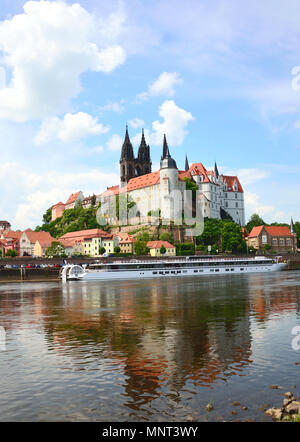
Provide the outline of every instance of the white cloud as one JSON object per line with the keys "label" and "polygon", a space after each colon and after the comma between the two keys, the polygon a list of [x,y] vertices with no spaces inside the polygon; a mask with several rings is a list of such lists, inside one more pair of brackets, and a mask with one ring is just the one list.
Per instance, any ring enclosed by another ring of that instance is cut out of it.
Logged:
{"label": "white cloud", "polygon": [[134,119],[129,121],[130,126],[133,128],[140,128],[144,126],[145,125],[144,121],[138,118],[136,118]]}
{"label": "white cloud", "polygon": [[107,148],[111,151],[115,151],[116,152],[121,151],[122,143],[123,145],[123,140],[119,135],[115,134],[113,134],[109,139],[106,144]]}
{"label": "white cloud", "polygon": [[189,122],[195,120],[191,113],[177,106],[173,100],[169,100],[164,102],[159,109],[159,114],[162,118],[164,122],[156,121],[152,122],[152,127],[154,132],[151,135],[151,144],[158,145],[162,145],[163,135],[166,134],[168,141],[171,145],[181,145],[187,133],[186,127]]}
{"label": "white cloud", "polygon": [[259,195],[255,193],[251,192],[245,191],[244,197],[245,201],[245,208],[246,206],[248,212],[251,213],[257,213],[261,216],[268,215],[272,213],[275,209],[273,205],[263,204],[259,201],[260,199]]}
{"label": "white cloud", "polygon": [[100,106],[99,109],[100,113],[102,111],[110,111],[118,113],[122,113],[124,109],[123,104],[124,104],[124,100],[119,101],[121,102],[110,102],[103,106]]}
{"label": "white cloud", "polygon": [[0,90],[6,87],[6,73],[4,68],[0,66]]}
{"label": "white cloud", "polygon": [[77,96],[81,89],[80,76],[84,71],[109,72],[125,62],[125,53],[122,47],[114,43],[121,31],[124,18],[122,13],[112,15],[101,22],[101,29],[97,28],[99,22],[89,13],[77,3],[70,6],[61,1],[29,1],[24,4],[24,12],[0,23],[0,50],[4,55],[2,62],[8,70],[12,72],[12,77],[7,87],[0,90],[0,117],[21,121],[25,121],[29,119],[42,119],[68,110],[70,105],[70,99]]}
{"label": "white cloud", "polygon": [[[103,172],[97,169],[93,169],[71,173],[63,171],[59,172],[51,170],[45,173],[33,173],[21,164],[17,163],[5,163],[0,165],[0,186],[3,192],[3,196],[0,201],[0,213],[6,214],[6,218],[10,219],[14,229],[25,229],[29,227],[33,228],[42,221],[42,215],[48,207],[60,201],[64,202],[73,191],[81,190],[87,195],[100,193],[107,188],[107,186],[113,185],[119,181],[119,175],[116,173],[111,173]],[[11,184],[11,175],[13,170],[18,170],[18,179],[13,187]],[[13,206],[10,201],[14,202]]]}
{"label": "white cloud", "polygon": [[35,138],[35,143],[39,145],[49,142],[52,139],[56,138],[64,142],[75,141],[89,135],[100,135],[108,132],[109,128],[104,126],[100,123],[98,123],[98,119],[91,116],[91,115],[81,112],[74,114],[67,113],[61,121],[58,117],[53,117],[45,120],[42,124],[40,129]]}
{"label": "white cloud", "polygon": [[234,176],[238,176],[239,179],[243,187],[244,186],[252,184],[269,177],[270,176],[270,172],[266,170],[262,170],[255,168],[251,168],[245,169],[247,168],[240,169],[233,171],[226,168],[218,167],[220,172],[225,175]]}
{"label": "white cloud", "polygon": [[182,83],[182,79],[178,73],[174,72],[173,73],[167,72],[163,72],[155,81],[148,86],[148,90],[138,95],[138,99],[145,100],[152,96],[163,96],[172,97],[175,93],[175,85]]}

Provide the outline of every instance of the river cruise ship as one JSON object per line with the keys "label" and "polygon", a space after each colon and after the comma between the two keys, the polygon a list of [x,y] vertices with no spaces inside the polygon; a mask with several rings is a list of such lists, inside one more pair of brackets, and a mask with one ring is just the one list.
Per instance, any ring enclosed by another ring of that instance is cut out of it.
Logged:
{"label": "river cruise ship", "polygon": [[106,263],[97,262],[89,265],[79,265],[67,264],[62,269],[61,276],[63,281],[72,280],[88,280],[135,279],[195,276],[199,276],[219,274],[232,274],[281,271],[286,265],[280,257],[272,258],[262,257],[246,258],[222,258],[212,257],[208,258],[190,257],[183,258],[158,260],[143,260],[117,261]]}

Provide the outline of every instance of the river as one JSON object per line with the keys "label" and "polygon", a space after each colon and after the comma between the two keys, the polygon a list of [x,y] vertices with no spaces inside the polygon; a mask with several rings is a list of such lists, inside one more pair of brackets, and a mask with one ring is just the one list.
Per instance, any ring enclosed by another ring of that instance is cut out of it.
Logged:
{"label": "river", "polygon": [[[300,394],[300,350],[292,347],[294,326],[300,326],[300,271],[261,274],[233,275],[111,282],[61,282],[0,284],[0,325],[5,332],[0,353],[0,421],[146,421],[151,422],[247,420],[269,421],[262,410],[268,406],[281,406],[283,392],[291,390],[296,397]],[[205,409],[209,402],[214,409],[210,412]],[[278,385],[279,389],[271,389],[271,385]],[[234,406],[233,401],[238,401],[240,405]]]}

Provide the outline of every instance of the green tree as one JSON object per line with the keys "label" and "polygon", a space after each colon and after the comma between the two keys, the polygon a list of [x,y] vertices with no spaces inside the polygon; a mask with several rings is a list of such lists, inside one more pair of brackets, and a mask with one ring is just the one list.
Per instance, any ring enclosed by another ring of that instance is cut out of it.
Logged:
{"label": "green tree", "polygon": [[118,246],[114,248],[114,252],[118,254],[119,254],[121,250],[119,246]]}
{"label": "green tree", "polygon": [[91,198],[91,205],[93,208],[96,204],[96,196],[94,193]]}
{"label": "green tree", "polygon": [[99,254],[102,255],[106,252],[106,249],[104,247],[100,247],[99,250]]}
{"label": "green tree", "polygon": [[172,234],[169,232],[163,232],[161,235],[160,233],[159,240],[164,241],[170,242],[172,245],[173,240],[172,238]]}
{"label": "green tree", "polygon": [[57,241],[53,241],[51,244],[51,246],[46,249],[45,255],[48,257],[62,257],[66,256],[65,252],[65,248]]}
{"label": "green tree", "polygon": [[146,243],[150,241],[150,236],[148,232],[144,232],[140,234],[139,234],[137,238],[137,240],[142,241],[140,242],[144,242]]}
{"label": "green tree", "polygon": [[163,255],[165,254],[167,250],[166,249],[163,244],[160,249],[160,254]]}
{"label": "green tree", "polygon": [[224,221],[223,227],[221,231],[221,243],[222,251],[238,252],[242,252],[246,251],[246,243],[244,239],[243,240],[243,235],[240,228],[236,223],[229,221]]}
{"label": "green tree", "polygon": [[270,244],[265,244],[263,249],[264,251],[264,253],[270,252],[272,247],[271,246]]}
{"label": "green tree", "polygon": [[13,258],[17,256],[18,254],[18,252],[17,251],[13,249],[8,249],[5,255],[5,256]]}
{"label": "green tree", "polygon": [[134,250],[136,255],[147,255],[149,252],[149,248],[147,246],[147,241],[137,240],[134,245]]}
{"label": "green tree", "polygon": [[297,247],[300,248],[300,222],[295,222],[294,225],[297,237]]}
{"label": "green tree", "polygon": [[255,227],[263,225],[267,225],[261,217],[257,214],[253,214],[250,219],[246,225],[246,229],[249,234],[250,234],[254,226]]}
{"label": "green tree", "polygon": [[52,207],[50,207],[50,209],[49,207],[45,213],[44,212],[43,219],[43,223],[46,224],[50,223],[52,218]]}
{"label": "green tree", "polygon": [[202,235],[197,237],[196,240],[197,245],[202,245],[206,246],[211,245],[211,246],[216,245],[219,243],[221,235],[221,231],[224,223],[220,220],[214,219],[206,219],[204,225],[204,230],[202,234]]}

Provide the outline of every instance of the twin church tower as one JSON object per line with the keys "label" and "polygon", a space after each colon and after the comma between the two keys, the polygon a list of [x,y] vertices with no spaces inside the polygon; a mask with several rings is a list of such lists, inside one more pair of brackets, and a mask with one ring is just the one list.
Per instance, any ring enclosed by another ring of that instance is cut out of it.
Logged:
{"label": "twin church tower", "polygon": [[[146,142],[144,134],[144,130],[142,130],[142,136],[137,157],[135,158],[132,144],[129,137],[128,130],[128,126],[126,126],[125,138],[122,146],[120,162],[120,179],[121,187],[126,186],[130,179],[152,173],[152,164],[150,154],[150,146]],[[171,157],[165,135],[164,134],[163,151],[161,162],[161,168],[173,168],[178,169],[175,160]]]}

